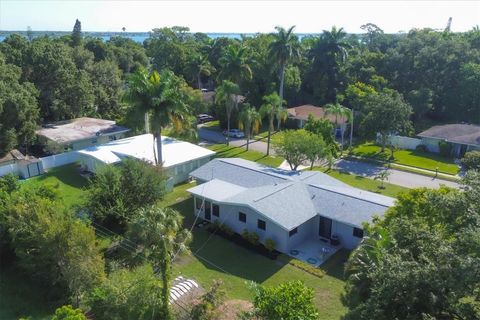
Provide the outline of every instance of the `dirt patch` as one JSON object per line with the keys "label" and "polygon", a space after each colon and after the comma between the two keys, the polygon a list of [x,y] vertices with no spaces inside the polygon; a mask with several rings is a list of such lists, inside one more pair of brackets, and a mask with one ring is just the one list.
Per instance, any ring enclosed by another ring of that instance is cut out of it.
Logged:
{"label": "dirt patch", "polygon": [[219,307],[218,312],[219,316],[218,320],[233,320],[237,318],[237,314],[242,311],[246,311],[251,310],[253,306],[251,302],[245,300],[233,299],[234,300],[229,300],[225,302]]}

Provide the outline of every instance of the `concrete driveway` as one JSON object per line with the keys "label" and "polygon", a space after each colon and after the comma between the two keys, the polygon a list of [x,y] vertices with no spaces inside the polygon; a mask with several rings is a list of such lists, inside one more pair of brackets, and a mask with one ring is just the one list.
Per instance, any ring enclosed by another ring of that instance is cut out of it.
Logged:
{"label": "concrete driveway", "polygon": [[[451,181],[430,177],[394,169],[390,169],[390,175],[387,182],[405,187],[412,188],[424,187],[438,189],[442,184],[450,187],[458,188],[460,184]],[[336,162],[335,167],[338,169],[358,175],[368,177],[373,179],[379,172],[385,169],[383,166],[365,162],[348,160],[342,159]]]}

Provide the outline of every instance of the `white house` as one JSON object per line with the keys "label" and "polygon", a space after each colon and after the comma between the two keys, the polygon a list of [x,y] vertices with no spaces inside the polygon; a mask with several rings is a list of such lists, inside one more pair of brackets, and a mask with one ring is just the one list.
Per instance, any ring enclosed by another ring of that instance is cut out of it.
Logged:
{"label": "white house", "polygon": [[[78,155],[78,159],[83,169],[94,173],[98,167],[102,165],[113,164],[118,164],[125,158],[130,157],[154,163],[154,146],[152,134],[144,134],[114,141],[101,145],[88,147],[88,148],[76,151]],[[163,136],[162,139],[162,145],[163,167],[170,178],[169,185],[172,186],[188,179],[190,172],[207,163],[215,152],[191,143],[186,142]]]}
{"label": "white house", "polygon": [[375,215],[382,216],[389,207],[393,205],[395,199],[351,187],[323,173],[315,171],[295,172],[268,167],[249,161],[236,158],[222,159],[216,158],[190,174],[200,184],[188,190],[194,197],[195,211],[201,218],[212,222],[216,220],[227,225],[237,233],[241,233],[245,229],[258,234],[261,242],[269,238],[275,242],[277,250],[289,254],[306,243],[318,248],[325,243],[331,244],[336,248],[342,247],[353,250],[363,238],[363,223],[372,221]]}
{"label": "white house", "polygon": [[83,117],[54,123],[46,124],[36,131],[39,141],[44,147],[46,151],[55,154],[73,150],[77,150],[96,145],[100,145],[105,143],[123,138],[130,129],[117,125],[115,121],[94,118]]}

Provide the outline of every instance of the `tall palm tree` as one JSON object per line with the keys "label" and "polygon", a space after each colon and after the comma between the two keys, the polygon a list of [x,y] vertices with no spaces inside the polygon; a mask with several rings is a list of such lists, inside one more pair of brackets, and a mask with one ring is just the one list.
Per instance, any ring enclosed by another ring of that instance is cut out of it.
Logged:
{"label": "tall palm tree", "polygon": [[269,56],[278,64],[279,70],[280,83],[279,90],[279,94],[281,101],[283,101],[284,89],[284,81],[286,65],[291,58],[298,57],[300,56],[300,47],[299,42],[297,36],[293,32],[295,26],[292,26],[287,30],[282,27],[278,26],[274,28],[278,31],[273,34],[274,40],[270,43],[269,48]]}
{"label": "tall palm tree", "polygon": [[219,75],[219,78],[229,80],[235,83],[239,86],[242,79],[252,79],[252,71],[250,65],[250,56],[249,58],[247,47],[240,45],[229,45],[225,50],[219,60],[221,68]]}
{"label": "tall palm tree", "polygon": [[181,84],[179,79],[175,77],[173,73],[169,71],[164,71],[160,74],[156,71],[149,72],[144,69],[140,69],[129,77],[127,83],[127,89],[124,97],[126,101],[145,114],[145,128],[148,133],[149,127],[154,131],[153,136],[153,152],[156,166],[163,163],[161,136],[162,128],[170,124],[178,129],[182,127],[184,123],[184,119],[191,113],[181,90],[179,89]]}
{"label": "tall palm tree", "polygon": [[238,108],[239,98],[239,93],[240,91],[238,85],[228,80],[224,80],[220,86],[216,88],[215,93],[215,99],[216,103],[223,103],[225,104],[227,119],[227,127],[226,144],[229,145],[229,136],[228,132],[230,132],[230,128],[231,114],[233,110]]}
{"label": "tall palm tree", "polygon": [[259,112],[257,112],[256,108],[247,104],[245,104],[242,110],[239,115],[239,128],[245,130],[247,138],[247,145],[246,150],[249,151],[249,142],[252,134],[258,133],[262,120],[262,118]]}
{"label": "tall palm tree", "polygon": [[215,70],[215,69],[210,63],[207,56],[200,54],[200,53],[193,57],[188,66],[188,68],[192,77],[195,77],[197,84],[198,89],[202,89],[202,82],[201,80],[202,76],[211,76],[211,75]]}
{"label": "tall palm tree", "polygon": [[259,110],[262,117],[268,117],[269,125],[268,131],[267,150],[267,156],[269,155],[271,135],[271,133],[274,129],[274,121],[275,117],[283,102],[278,94],[274,92],[271,94],[263,97],[264,103]]}
{"label": "tall palm tree", "polygon": [[348,56],[348,50],[352,47],[346,40],[347,33],[341,28],[337,29],[334,25],[330,31],[324,30],[322,35],[319,37],[310,51],[310,55],[312,56],[314,64],[317,68],[323,66],[326,70],[328,78],[328,95],[327,99],[333,103],[337,102],[336,90],[339,65],[345,62]]}
{"label": "tall palm tree", "polygon": [[[325,115],[329,115],[330,114],[335,116],[335,131],[338,127],[338,119],[339,117],[344,119],[351,123],[352,119],[352,114],[351,110],[337,103],[333,104],[327,104],[326,106]],[[344,137],[344,129],[341,128],[341,143],[343,149]]]}
{"label": "tall palm tree", "polygon": [[162,208],[154,206],[140,209],[128,226],[127,236],[142,249],[139,253],[142,257],[151,261],[156,272],[160,272],[162,284],[162,301],[164,312],[162,319],[174,319],[169,306],[171,274],[171,264],[176,255],[187,250],[187,246],[191,239],[191,234],[188,230],[183,228],[183,218],[178,212],[170,208]]}
{"label": "tall palm tree", "polygon": [[277,131],[281,130],[280,129],[281,123],[286,121],[288,118],[288,112],[286,108],[282,107],[278,109],[275,115],[275,117],[277,121]]}

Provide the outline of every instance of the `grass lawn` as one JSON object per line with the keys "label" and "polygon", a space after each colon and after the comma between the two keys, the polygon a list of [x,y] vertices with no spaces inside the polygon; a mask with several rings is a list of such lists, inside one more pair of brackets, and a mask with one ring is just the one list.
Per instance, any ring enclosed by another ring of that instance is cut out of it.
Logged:
{"label": "grass lawn", "polygon": [[70,207],[83,203],[86,192],[85,189],[89,181],[78,174],[76,163],[68,165],[51,169],[48,173],[26,180],[22,183],[23,187],[36,187],[42,185],[48,185],[54,188],[58,193],[58,194],[65,204]]}
{"label": "grass lawn", "polygon": [[398,194],[402,192],[406,192],[410,189],[397,185],[384,182],[384,188],[380,188],[382,182],[361,176],[352,174],[346,172],[335,170],[327,170],[324,168],[318,167],[314,167],[313,171],[314,170],[320,171],[325,173],[347,184],[357,188],[391,197],[397,197]]}
{"label": "grass lawn", "polygon": [[[192,254],[180,257],[175,263],[177,273],[196,280],[204,287],[209,287],[214,279],[222,279],[228,299],[236,299],[251,300],[252,294],[248,286],[249,280],[265,285],[277,285],[286,281],[295,280],[302,280],[309,286],[315,289],[315,301],[321,315],[320,320],[340,319],[346,310],[342,304],[340,298],[344,289],[343,270],[343,262],[348,258],[348,251],[343,250],[339,252],[324,265],[326,276],[319,278],[288,264],[289,257],[282,255],[281,259],[274,261],[252,252],[218,236],[212,235],[203,229],[193,228],[193,240],[190,246]],[[172,206],[185,216],[185,226],[190,227],[193,222],[193,201],[190,197]]]}
{"label": "grass lawn", "polygon": [[253,151],[247,151],[243,148],[238,147],[228,146],[224,144],[215,144],[206,147],[209,149],[216,152],[216,157],[228,158],[231,157],[237,157],[256,162],[269,166],[274,167],[278,167],[282,163],[284,159],[280,157],[271,156],[267,156],[261,152]]}
{"label": "grass lawn", "polygon": [[[413,150],[399,150],[394,152],[394,163],[434,171],[438,167],[439,172],[455,175],[459,172],[459,167],[453,161],[453,159],[443,157],[437,154]],[[376,159],[386,161],[388,160],[391,154],[390,150],[386,149],[384,153],[380,153],[381,147],[372,143],[367,143],[356,146],[353,150],[354,155],[363,157]]]}

